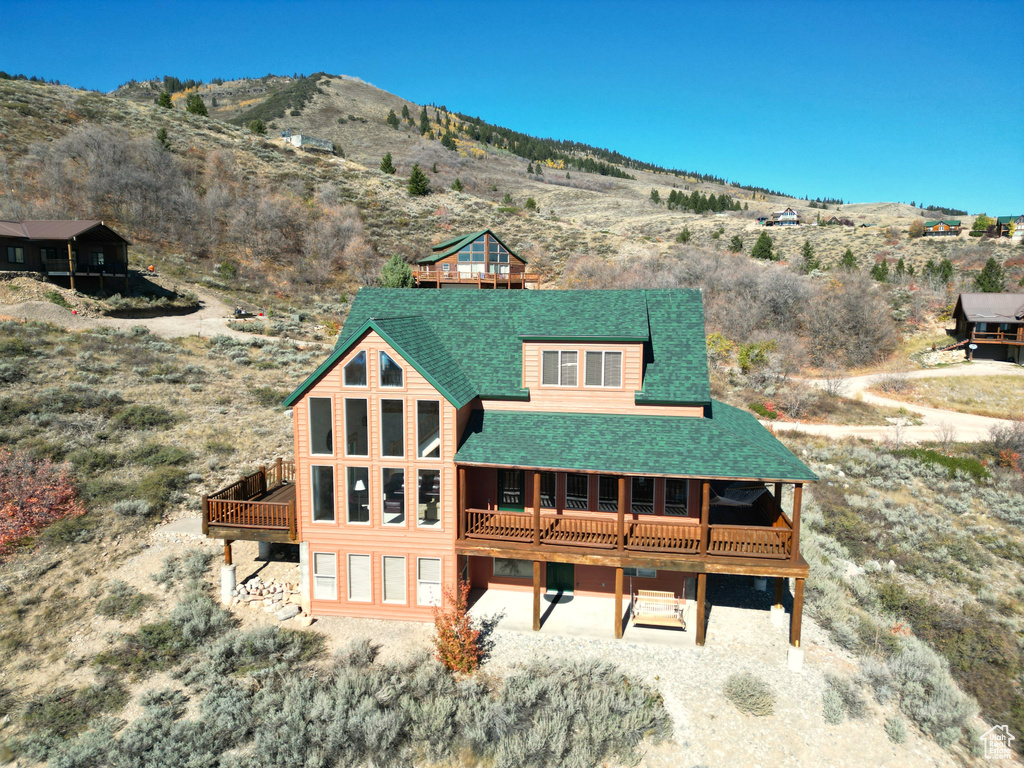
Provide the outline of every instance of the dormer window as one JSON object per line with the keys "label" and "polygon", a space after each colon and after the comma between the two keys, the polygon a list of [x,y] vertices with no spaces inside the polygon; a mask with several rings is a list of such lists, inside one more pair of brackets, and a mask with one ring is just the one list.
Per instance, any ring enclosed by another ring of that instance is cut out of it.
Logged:
{"label": "dormer window", "polygon": [[380,386],[384,387],[399,388],[403,386],[403,371],[400,365],[385,352],[380,352]]}
{"label": "dormer window", "polygon": [[622,353],[609,351],[586,351],[585,356],[585,387],[602,387],[617,388],[621,387],[622,369]]}
{"label": "dormer window", "polygon": [[343,373],[345,386],[367,386],[366,359],[366,351],[359,351],[348,364],[344,366]]}
{"label": "dormer window", "polygon": [[550,386],[576,387],[578,380],[578,353],[574,351],[542,351],[542,385]]}

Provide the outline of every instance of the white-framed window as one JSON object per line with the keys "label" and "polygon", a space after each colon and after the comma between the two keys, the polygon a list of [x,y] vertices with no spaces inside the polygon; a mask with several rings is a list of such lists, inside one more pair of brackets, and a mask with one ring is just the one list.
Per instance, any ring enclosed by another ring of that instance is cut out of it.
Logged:
{"label": "white-framed window", "polygon": [[406,520],[405,513],[405,468],[382,468],[382,521],[384,525],[404,525]]}
{"label": "white-framed window", "polygon": [[404,400],[380,399],[380,428],[381,456],[386,457],[404,457]]}
{"label": "white-framed window", "polygon": [[333,553],[312,552],[313,570],[313,599],[337,600],[337,556]]}
{"label": "white-framed window", "polygon": [[382,597],[384,603],[406,603],[406,558],[402,556],[383,556],[382,561],[383,570]]}
{"label": "white-framed window", "polygon": [[590,387],[620,388],[622,384],[622,351],[585,351],[585,386]]}
{"label": "white-framed window", "polygon": [[446,273],[450,272],[451,266],[451,264],[447,262],[443,262],[445,263],[442,263],[442,271]]}
{"label": "white-framed window", "polygon": [[546,386],[576,387],[578,383],[578,352],[573,350],[560,351],[544,350],[542,354],[542,368],[541,385]]}
{"label": "white-framed window", "polygon": [[344,402],[345,434],[345,455],[350,456],[369,456],[368,406],[368,400],[361,398],[346,398]]}
{"label": "white-framed window", "polygon": [[380,367],[379,374],[380,386],[383,388],[399,388],[403,387],[404,377],[402,367],[392,358],[386,352],[382,351],[379,354]]}
{"label": "white-framed window", "polygon": [[417,458],[440,458],[441,437],[440,426],[440,417],[441,409],[440,402],[435,400],[418,400],[416,404],[417,412]]}
{"label": "white-framed window", "polygon": [[328,397],[309,397],[308,402],[308,416],[310,453],[315,456],[319,455],[328,456],[333,455],[333,414],[332,399]]}
{"label": "white-framed window", "polygon": [[440,527],[440,491],[441,473],[439,469],[419,469],[417,475],[417,525],[427,527]]}
{"label": "white-framed window", "polygon": [[533,575],[533,563],[529,560],[524,560],[504,558],[494,558],[493,563],[493,575],[497,577],[527,579],[532,579]]}
{"label": "white-framed window", "polygon": [[367,356],[365,351],[359,351],[343,369],[343,378],[345,386],[356,386],[363,387],[367,386]]}
{"label": "white-framed window", "polygon": [[441,558],[417,558],[417,605],[436,606],[441,605],[442,592],[441,583]]}
{"label": "white-framed window", "polygon": [[347,554],[348,601],[372,602],[371,556],[360,554]]}
{"label": "white-framed window", "polygon": [[369,469],[365,467],[346,467],[347,479],[347,523],[368,524],[370,521],[369,500],[370,496],[369,485]]}
{"label": "white-framed window", "polygon": [[311,466],[312,507],[312,521],[317,522],[335,522],[334,466]]}
{"label": "white-framed window", "polygon": [[657,570],[653,569],[641,568],[626,567],[622,569],[624,577],[645,578],[657,578]]}

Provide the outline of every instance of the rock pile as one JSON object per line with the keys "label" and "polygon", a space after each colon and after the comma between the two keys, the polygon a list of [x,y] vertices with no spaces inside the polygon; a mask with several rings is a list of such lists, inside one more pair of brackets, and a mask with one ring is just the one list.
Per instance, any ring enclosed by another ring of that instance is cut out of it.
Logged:
{"label": "rock pile", "polygon": [[297,585],[274,581],[264,582],[256,575],[235,588],[231,605],[236,608],[246,606],[253,610],[263,609],[265,613],[274,614],[280,622],[296,617],[302,626],[309,626],[313,621],[311,617],[303,615]]}

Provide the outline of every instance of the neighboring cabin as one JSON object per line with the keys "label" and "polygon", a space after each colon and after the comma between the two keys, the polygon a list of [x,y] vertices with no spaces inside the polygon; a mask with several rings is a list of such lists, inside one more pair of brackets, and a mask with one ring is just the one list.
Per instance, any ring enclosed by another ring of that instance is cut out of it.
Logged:
{"label": "neighboring cabin", "polygon": [[937,221],[925,221],[923,236],[956,236],[960,234],[961,230],[961,220],[939,220]]}
{"label": "neighboring cabin", "polygon": [[526,272],[527,262],[512,251],[492,232],[488,229],[455,237],[433,246],[431,254],[419,260],[415,278],[418,287],[442,288],[525,288],[530,283],[538,283],[539,275]]}
{"label": "neighboring cabin", "polygon": [[128,241],[101,221],[94,220],[74,221],[0,221],[0,270],[42,273],[50,277],[69,277],[73,286],[74,277],[115,277],[126,278]]}
{"label": "neighboring cabin", "polygon": [[1013,229],[1013,239],[1018,240],[1024,238],[1024,215],[1018,216],[1001,216],[996,219],[996,228],[995,232],[998,237],[1011,237],[1011,226]]}
{"label": "neighboring cabin", "polygon": [[[608,632],[620,638],[630,603],[637,623],[682,623],[680,609],[688,599],[696,613],[682,635],[704,644],[707,576],[714,573],[774,577],[779,614],[788,579],[795,579],[790,643],[799,648],[803,588],[809,567],[799,551],[801,488],[816,476],[751,415],[710,398],[701,295],[693,290],[523,291],[422,291],[365,289],[358,291],[334,352],[286,401],[294,418],[295,464],[283,462],[204,499],[204,528],[210,537],[295,542],[299,546],[302,606],[315,614],[429,621],[444,591],[464,579],[475,589],[533,593],[533,629],[541,627],[541,594],[607,597]],[[791,515],[780,506],[784,484],[793,487]]]}
{"label": "neighboring cabin", "polygon": [[967,349],[970,360],[984,349],[984,356],[990,359],[994,357],[1024,364],[1024,294],[1006,293],[960,293],[952,316],[956,323],[955,333],[962,344],[982,345],[978,350]]}
{"label": "neighboring cabin", "polygon": [[764,226],[794,226],[800,223],[798,213],[789,206],[783,210],[772,212],[771,217],[764,221]]}

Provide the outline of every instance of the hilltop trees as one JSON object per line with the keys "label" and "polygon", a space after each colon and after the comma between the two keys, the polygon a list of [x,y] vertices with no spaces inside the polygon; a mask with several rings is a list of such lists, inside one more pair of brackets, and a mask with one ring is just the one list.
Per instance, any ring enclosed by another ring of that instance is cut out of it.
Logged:
{"label": "hilltop trees", "polygon": [[974,286],[977,291],[981,292],[998,293],[1006,290],[1005,274],[1003,269],[994,257],[990,257],[981,271],[974,279]]}
{"label": "hilltop trees", "polygon": [[429,180],[421,169],[418,163],[413,166],[408,184],[408,191],[411,196],[426,196],[430,191]]}
{"label": "hilltop trees", "polygon": [[450,131],[446,131],[442,136],[441,141],[442,146],[452,151],[457,151],[457,146],[454,133]]}
{"label": "hilltop trees", "polygon": [[168,91],[162,91],[159,96],[156,102],[158,106],[168,109],[172,109],[173,105],[171,95]]}
{"label": "hilltop trees", "polygon": [[425,135],[430,129],[430,124],[428,115],[425,105],[421,111],[419,119],[419,129],[421,135]]}
{"label": "hilltop trees", "polygon": [[389,175],[393,175],[396,171],[392,160],[392,156],[390,152],[388,152],[383,157],[380,164],[380,171]]}
{"label": "hilltop trees", "polygon": [[751,254],[754,258],[770,261],[775,261],[775,255],[773,252],[773,243],[772,239],[766,232],[762,232],[759,236],[753,247]]}
{"label": "hilltop trees", "polygon": [[196,91],[188,95],[186,99],[185,106],[186,111],[192,114],[204,116],[208,116],[208,110],[200,95]]}

